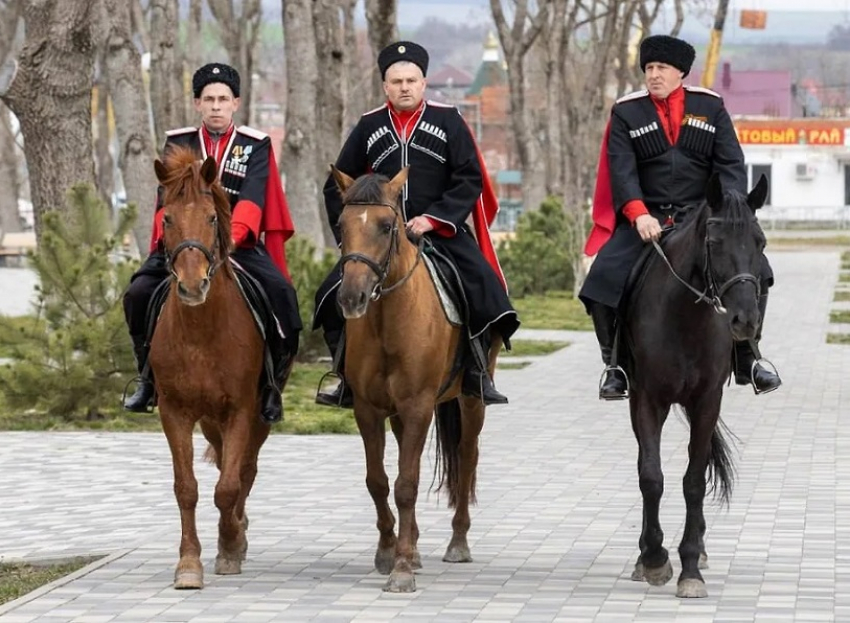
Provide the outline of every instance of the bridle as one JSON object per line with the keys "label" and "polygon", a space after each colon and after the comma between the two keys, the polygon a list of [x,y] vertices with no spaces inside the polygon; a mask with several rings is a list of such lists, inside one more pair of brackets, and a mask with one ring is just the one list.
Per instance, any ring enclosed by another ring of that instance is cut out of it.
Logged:
{"label": "bridle", "polygon": [[[173,250],[169,250],[163,243],[166,257],[166,267],[170,274],[172,279],[178,280],[178,276],[174,268],[174,264],[179,254],[183,251],[190,248],[199,250],[203,253],[208,262],[208,267],[206,273],[206,278],[211,280],[218,269],[221,265],[223,261],[217,259],[214,253],[200,241],[196,239],[187,239],[179,243]],[[213,243],[213,248],[217,248],[219,241],[219,231],[216,215],[216,221],[214,221],[215,237]],[[205,195],[214,196],[210,190],[202,190],[201,193]]]}
{"label": "bridle", "polygon": [[351,202],[344,205],[343,209],[350,206],[379,206],[391,208],[394,215],[394,223],[390,233],[391,237],[389,246],[385,257],[379,262],[367,255],[358,252],[354,252],[343,255],[340,262],[340,272],[347,262],[361,262],[365,264],[378,276],[378,280],[370,296],[371,300],[376,301],[384,294],[388,294],[404,285],[411,277],[421,260],[424,242],[424,237],[420,237],[417,246],[417,254],[415,263],[403,277],[393,284],[385,287],[384,283],[388,276],[393,255],[397,255],[399,250],[399,229],[398,225],[400,214],[397,206],[386,202],[375,203],[371,202]]}
{"label": "bridle", "polygon": [[702,292],[698,290],[676,273],[669,260],[656,240],[652,241],[656,251],[661,257],[674,277],[689,290],[698,296],[695,303],[704,302],[713,306],[714,310],[720,314],[725,314],[727,310],[722,303],[722,298],[734,285],[751,282],[755,286],[757,299],[761,293],[761,282],[756,276],[750,273],[739,273],[726,280],[722,285],[718,287],[712,263],[710,248],[710,242],[711,238],[708,232],[708,225],[725,221],[719,217],[709,217],[706,221],[706,233],[704,243],[704,250],[705,264],[703,269],[706,286]]}

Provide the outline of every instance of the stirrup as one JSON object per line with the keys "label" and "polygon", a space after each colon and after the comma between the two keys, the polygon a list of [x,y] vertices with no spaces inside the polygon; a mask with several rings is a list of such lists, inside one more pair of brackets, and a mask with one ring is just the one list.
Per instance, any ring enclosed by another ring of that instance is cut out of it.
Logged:
{"label": "stirrup", "polygon": [[339,397],[339,401],[336,406],[343,408],[342,401],[346,384],[341,374],[333,370],[332,370],[322,375],[318,384],[316,395],[317,403],[320,404],[327,404],[318,402],[318,397],[321,395],[329,395],[333,393],[336,388],[326,391],[322,391],[328,377],[338,379]]}
{"label": "stirrup", "polygon": [[[775,365],[769,360],[765,358],[754,359],[751,365],[750,374],[750,384],[753,388],[755,395],[766,394],[776,390],[781,386],[782,382],[781,378]],[[779,379],[779,383],[774,387],[762,390],[757,387],[755,380],[755,370],[757,365],[761,365],[765,370],[772,369],[774,375]]]}
{"label": "stirrup", "polygon": [[[630,382],[628,376],[623,368],[618,365],[612,366],[607,364],[600,377],[598,388],[600,399],[608,401],[627,399],[630,395]],[[625,392],[622,394],[615,397],[602,397],[602,387],[607,374],[612,371],[620,373],[625,380],[626,384]]]}

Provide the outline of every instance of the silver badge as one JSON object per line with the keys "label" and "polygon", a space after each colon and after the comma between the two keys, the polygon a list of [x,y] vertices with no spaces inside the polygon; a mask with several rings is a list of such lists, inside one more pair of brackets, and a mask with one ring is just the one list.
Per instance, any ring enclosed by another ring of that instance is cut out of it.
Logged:
{"label": "silver badge", "polygon": [[400,45],[399,47],[398,45],[398,53],[403,54],[406,52],[406,48],[404,45]]}
{"label": "silver badge", "polygon": [[220,68],[216,67],[212,69],[212,73],[215,74],[219,74],[220,72]]}

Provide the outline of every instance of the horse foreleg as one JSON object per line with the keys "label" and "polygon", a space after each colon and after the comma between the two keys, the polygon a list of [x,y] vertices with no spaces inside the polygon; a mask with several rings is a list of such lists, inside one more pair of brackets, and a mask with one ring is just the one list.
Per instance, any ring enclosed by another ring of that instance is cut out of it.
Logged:
{"label": "horse foreleg", "polygon": [[455,513],[452,521],[453,535],[442,561],[460,563],[473,561],[467,538],[471,523],[469,510],[470,504],[474,504],[478,458],[478,439],[484,423],[485,408],[482,402],[476,398],[461,397],[460,401],[461,409],[461,433],[458,446],[459,468],[456,495]]}
{"label": "horse foreleg", "polygon": [[[422,568],[421,557],[418,547],[419,530],[414,508],[412,523],[412,542],[413,552],[411,562],[413,569],[417,570]],[[391,428],[399,449],[401,446],[404,429],[403,423],[400,417],[395,416],[390,418]],[[393,552],[392,560],[390,562],[390,571],[394,563],[395,553]]]}
{"label": "horse foreleg", "polygon": [[244,456],[242,468],[240,473],[241,485],[239,500],[236,509],[236,516],[242,527],[242,545],[240,558],[243,562],[246,558],[248,546],[247,533],[249,522],[246,510],[246,503],[254,484],[258,469],[258,455],[270,432],[270,428],[258,418],[254,418],[252,428],[252,437]]}
{"label": "horse foreleg", "polygon": [[245,536],[245,529],[238,511],[240,503],[243,499],[242,475],[245,456],[249,446],[252,420],[256,417],[255,410],[246,409],[230,415],[224,426],[223,434],[222,455],[220,459],[221,472],[215,488],[214,499],[220,514],[219,525],[218,551],[214,573],[222,575],[239,574],[246,547]]}
{"label": "horse foreleg", "polygon": [[408,409],[400,408],[399,417],[405,418],[399,451],[399,473],[395,483],[395,499],[399,515],[399,527],[394,566],[384,590],[391,592],[412,592],[416,590],[413,560],[415,537],[415,506],[418,494],[421,458],[432,416],[432,408],[415,406]]}
{"label": "horse foreleg", "polygon": [[385,424],[383,415],[359,403],[355,410],[355,418],[364,446],[366,462],[366,485],[375,506],[377,515],[377,528],[379,532],[379,540],[374,560],[376,570],[383,575],[391,574],[396,553],[397,539],[395,533],[395,518],[388,503],[389,491],[389,482],[384,466],[384,456],[386,439]]}
{"label": "horse foreleg", "polygon": [[719,414],[721,392],[707,392],[697,404],[689,405],[687,409],[691,428],[689,443],[689,463],[683,481],[683,490],[686,503],[686,517],[683,536],[679,546],[679,554],[682,566],[682,570],[677,583],[677,597],[697,598],[708,597],[700,567],[706,558],[704,543],[705,525],[704,510],[704,501],[706,490],[706,474],[711,450],[712,438]]}
{"label": "horse foreleg", "polygon": [[664,480],[661,466],[660,449],[661,432],[669,407],[664,408],[653,404],[639,391],[633,391],[630,400],[630,405],[633,429],[639,445],[639,484],[643,500],[643,524],[641,536],[639,541],[641,552],[639,563],[642,567],[644,578],[650,585],[664,585],[672,578],[672,567],[667,549],[663,547],[663,532],[660,525],[659,514],[660,503],[664,488]]}
{"label": "horse foreleg", "polygon": [[175,570],[174,589],[199,589],[203,587],[203,567],[200,560],[201,546],[197,535],[195,514],[198,498],[198,487],[193,468],[193,446],[192,433],[195,421],[189,415],[173,409],[163,402],[160,406],[160,416],[164,432],[171,451],[174,475],[174,491],[180,512],[181,528],[180,558]]}

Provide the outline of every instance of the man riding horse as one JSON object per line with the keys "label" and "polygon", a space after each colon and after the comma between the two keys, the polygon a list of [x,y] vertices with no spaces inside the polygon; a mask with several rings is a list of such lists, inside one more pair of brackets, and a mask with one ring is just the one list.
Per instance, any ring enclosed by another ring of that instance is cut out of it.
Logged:
{"label": "man riding horse", "polygon": [[[235,127],[232,120],[240,104],[240,76],[233,67],[213,62],[198,69],[193,77],[194,104],[202,119],[201,127],[187,127],[166,132],[165,153],[174,146],[187,147],[197,152],[199,158],[213,157],[218,164],[218,178],[231,202],[232,259],[258,282],[269,302],[273,315],[266,324],[265,332],[272,370],[262,389],[261,416],[269,423],[280,421],[283,409],[281,391],[287,364],[297,352],[301,324],[295,290],[288,278],[284,243],[294,232],[269,136],[248,126]],[[149,257],[133,277],[124,297],[125,316],[133,343],[141,379],[134,394],[125,401],[124,408],[136,412],[148,411],[153,404],[154,388],[146,363],[152,331],[148,331],[147,311],[153,292],[170,274],[162,241],[164,224],[161,188],[157,191],[157,202]]]}
{"label": "man riding horse", "polygon": [[[592,318],[606,368],[599,393],[601,399],[614,400],[628,397],[628,381],[624,372],[611,357],[615,347],[615,327],[628,277],[647,242],[660,240],[663,225],[671,223],[678,212],[704,200],[706,185],[712,173],[718,173],[723,187],[747,195],[747,172],[742,151],[730,118],[719,95],[707,89],[682,85],[695,59],[695,49],[682,39],[657,34],[643,40],[640,47],[640,65],[645,74],[646,89],[621,97],[613,107],[601,150],[593,210],[594,226],[585,249],[586,255],[597,255],[579,295]],[[761,272],[760,323],[755,341],[735,342],[735,379],[740,386],[751,382],[757,394],[776,390],[782,382],[775,372],[761,365],[757,347],[766,308],[768,288],[773,284],[773,273],[764,255]]]}
{"label": "man riding horse", "polygon": [[[403,189],[399,205],[409,234],[416,237],[425,236],[437,251],[453,260],[461,279],[468,307],[469,356],[465,365],[463,388],[465,394],[479,397],[487,404],[504,404],[508,399],[496,390],[487,370],[492,331],[499,332],[506,346],[520,322],[508,299],[503,277],[494,253],[487,226],[495,215],[497,204],[472,133],[455,107],[424,100],[428,62],[428,52],[415,42],[399,41],[384,48],[377,58],[388,103],[363,115],[346,140],[336,163],[338,169],[354,179],[370,171],[392,178],[404,167],[410,166],[409,178]],[[323,326],[327,345],[335,359],[343,337],[344,322],[335,299],[341,276],[337,266],[317,291],[314,327]],[[337,222],[344,206],[334,179],[329,176],[323,192],[329,221],[338,243],[340,238]],[[353,399],[343,380],[333,392],[319,392],[316,399],[319,404],[350,407]],[[466,221],[472,213],[477,241]]]}

